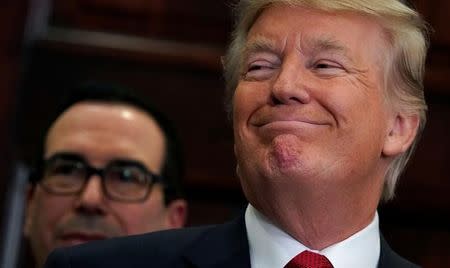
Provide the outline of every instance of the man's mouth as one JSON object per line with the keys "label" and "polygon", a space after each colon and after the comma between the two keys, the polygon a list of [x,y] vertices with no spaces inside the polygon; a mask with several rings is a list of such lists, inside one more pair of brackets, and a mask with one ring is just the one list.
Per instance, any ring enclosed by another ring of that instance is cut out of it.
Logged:
{"label": "man's mouth", "polygon": [[287,109],[279,109],[275,111],[263,111],[255,114],[250,120],[250,124],[256,127],[268,127],[295,128],[313,126],[321,126],[330,125],[329,121],[325,119],[320,119],[317,115],[310,113],[305,112],[301,113]]}
{"label": "man's mouth", "polygon": [[272,120],[274,121],[269,121],[261,123],[256,125],[258,127],[265,127],[269,126],[278,127],[287,127],[287,128],[291,127],[295,128],[296,127],[300,127],[306,125],[324,125],[326,124],[316,122],[309,120]]}
{"label": "man's mouth", "polygon": [[89,233],[77,232],[73,232],[75,233],[68,233],[61,236],[59,240],[61,241],[61,246],[71,246],[97,240],[102,240],[108,238],[107,236],[103,234]]}

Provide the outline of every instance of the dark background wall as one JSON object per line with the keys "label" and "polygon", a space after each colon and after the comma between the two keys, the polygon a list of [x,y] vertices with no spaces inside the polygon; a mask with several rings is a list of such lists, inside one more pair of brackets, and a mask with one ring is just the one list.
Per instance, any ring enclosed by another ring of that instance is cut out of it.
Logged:
{"label": "dark background wall", "polygon": [[[55,102],[65,89],[80,81],[91,80],[103,80],[128,86],[137,90],[172,118],[180,132],[185,148],[187,193],[191,205],[190,224],[218,223],[230,218],[246,205],[234,172],[232,132],[223,108],[223,80],[221,74],[220,56],[224,53],[232,23],[229,1],[190,0],[72,0],[47,2],[51,8],[46,12],[46,1],[34,1],[31,6],[27,0],[7,1],[0,11],[0,33],[3,41],[0,47],[0,69],[2,73],[0,97],[1,141],[7,157],[2,163],[1,176],[7,179],[12,156],[28,163],[35,152],[39,134],[54,108]],[[448,171],[450,156],[450,38],[448,18],[450,2],[443,0],[414,0],[414,4],[434,28],[426,75],[426,95],[429,106],[429,117],[426,129],[416,153],[401,181],[394,201],[380,208],[381,228],[394,249],[406,257],[426,267],[450,267],[450,178]],[[21,45],[28,5],[32,7],[33,42],[22,54]],[[0,196],[3,201],[9,180],[4,179],[0,184]],[[16,147],[13,153],[10,147],[9,139],[14,139]],[[13,104],[19,99],[19,108],[17,114]]]}
{"label": "dark background wall", "polygon": [[[20,68],[19,66],[21,51],[22,34],[24,30],[24,19],[26,12],[26,5],[25,1],[6,1],[0,11],[0,72],[1,76],[0,83],[0,147],[2,151],[0,165],[1,178],[9,178],[11,170],[10,166],[13,157],[13,153],[11,144],[12,140],[11,132],[14,123],[13,120],[15,110],[16,92],[15,92],[18,82]],[[4,179],[0,181],[0,193],[5,192],[9,180]],[[3,201],[3,195],[0,195],[0,200]]]}

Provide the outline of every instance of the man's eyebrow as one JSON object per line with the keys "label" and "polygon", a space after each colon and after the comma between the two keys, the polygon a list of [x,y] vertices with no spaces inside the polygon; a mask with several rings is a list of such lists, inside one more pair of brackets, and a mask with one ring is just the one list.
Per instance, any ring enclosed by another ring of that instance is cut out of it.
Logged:
{"label": "man's eyebrow", "polygon": [[348,54],[349,51],[347,47],[342,44],[338,41],[332,38],[326,37],[322,37],[320,38],[316,38],[312,40],[310,40],[307,44],[308,49],[313,53],[315,54],[326,51],[336,52],[345,56],[348,58],[350,58]]}
{"label": "man's eyebrow", "polygon": [[83,155],[74,152],[64,151],[58,151],[48,156],[46,156],[44,157],[44,161],[47,161],[51,159],[62,159],[75,161],[79,161],[86,162],[85,157],[84,159]]}
{"label": "man's eyebrow", "polygon": [[125,165],[132,165],[144,167],[146,169],[147,169],[144,164],[140,160],[125,158],[113,158],[107,163],[109,164],[113,163]]}
{"label": "man's eyebrow", "polygon": [[281,53],[280,49],[279,49],[274,40],[271,39],[266,37],[260,36],[255,37],[257,38],[253,38],[245,45],[244,50],[244,54],[243,52],[244,57],[249,57],[247,56],[253,53],[264,52],[270,52],[278,54]]}

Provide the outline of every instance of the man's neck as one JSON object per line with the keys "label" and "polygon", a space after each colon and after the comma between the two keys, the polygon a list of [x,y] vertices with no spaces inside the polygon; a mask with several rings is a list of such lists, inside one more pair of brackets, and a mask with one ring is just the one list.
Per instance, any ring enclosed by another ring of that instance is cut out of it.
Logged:
{"label": "man's neck", "polygon": [[[245,221],[249,244],[251,261],[252,267],[266,268],[277,267],[282,267],[300,252],[306,250],[315,251],[294,238],[275,225],[257,210],[249,204],[245,214]],[[335,267],[339,268],[344,267],[369,267],[373,268],[377,266],[380,252],[380,238],[378,222],[378,218],[376,214],[369,225],[346,239],[316,252],[327,257]]]}
{"label": "man's neck", "polygon": [[342,200],[309,199],[315,202],[295,201],[290,204],[286,203],[276,206],[254,207],[281,229],[306,246],[312,249],[320,250],[344,240],[369,225],[373,219],[376,212],[377,202],[368,200],[360,202],[346,202]]}

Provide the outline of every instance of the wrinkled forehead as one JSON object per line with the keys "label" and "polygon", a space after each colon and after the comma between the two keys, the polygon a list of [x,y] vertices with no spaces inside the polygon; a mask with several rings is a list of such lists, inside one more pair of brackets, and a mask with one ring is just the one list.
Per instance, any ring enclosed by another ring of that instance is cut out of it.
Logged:
{"label": "wrinkled forehead", "polygon": [[[305,36],[304,40],[305,44],[311,47],[315,45],[328,49],[345,50],[345,44],[339,44],[338,36],[348,42],[359,34],[365,34],[369,36],[383,36],[383,28],[377,20],[369,16],[353,12],[332,12],[298,6],[278,5],[272,5],[264,10],[253,23],[247,34],[247,42],[250,39],[267,39],[260,43],[266,44],[272,42],[271,37],[283,34],[286,27],[297,31],[298,37]],[[350,30],[362,30],[361,32],[353,32]],[[259,22],[265,21],[263,25]],[[361,39],[357,41],[361,44]],[[345,28],[346,26],[353,28]]]}
{"label": "wrinkled forehead", "polygon": [[382,65],[385,60],[387,40],[382,25],[374,18],[353,12],[331,12],[299,6],[277,5],[271,5],[262,12],[249,30],[242,52],[244,57],[253,51],[269,51],[281,55],[285,46],[290,42],[305,55],[313,55],[322,52],[329,52],[336,55],[340,55],[356,64],[371,62]]}
{"label": "wrinkled forehead", "polygon": [[[355,0],[355,1],[348,0],[342,1],[302,0],[257,0],[255,1],[249,0],[240,6],[240,14],[239,12],[237,27],[243,29],[247,34],[255,22],[264,11],[275,6],[286,6],[291,8],[300,7],[306,10],[314,10],[318,12],[322,12],[332,14],[340,14],[351,13],[378,20],[383,24],[389,20],[390,20],[388,13],[390,12],[394,12],[388,2],[376,4],[369,3],[366,1]],[[399,1],[392,0],[391,3],[396,5],[395,9],[398,9]]]}

